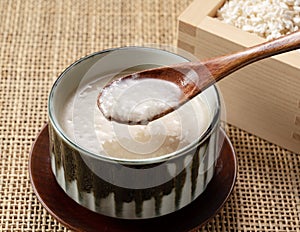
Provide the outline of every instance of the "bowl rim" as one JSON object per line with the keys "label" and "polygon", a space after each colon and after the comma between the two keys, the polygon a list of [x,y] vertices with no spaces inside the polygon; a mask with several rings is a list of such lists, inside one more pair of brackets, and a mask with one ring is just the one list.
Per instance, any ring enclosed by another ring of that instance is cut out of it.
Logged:
{"label": "bowl rim", "polygon": [[176,56],[181,57],[186,60],[186,62],[190,61],[190,60],[180,55],[170,51],[154,47],[136,46],[123,46],[125,47],[111,48],[107,49],[93,53],[83,57],[78,60],[74,62],[63,71],[58,77],[53,84],[48,97],[48,118],[50,125],[56,132],[60,137],[66,143],[81,154],[87,155],[93,158],[98,159],[109,162],[115,162],[123,164],[132,165],[143,165],[159,163],[174,159],[187,153],[196,147],[200,145],[209,138],[219,124],[221,111],[221,104],[219,92],[215,85],[210,86],[208,89],[214,88],[213,89],[216,95],[216,100],[217,104],[214,115],[211,120],[209,125],[199,138],[196,139],[188,145],[183,147],[180,149],[170,153],[165,154],[160,156],[140,159],[121,158],[104,155],[92,152],[86,149],[82,146],[78,144],[70,138],[66,134],[59,124],[53,112],[53,102],[52,100],[56,89],[66,74],[73,68],[83,62],[95,56],[111,52],[118,50],[128,50],[132,49],[149,50],[154,50],[160,52],[165,52]]}

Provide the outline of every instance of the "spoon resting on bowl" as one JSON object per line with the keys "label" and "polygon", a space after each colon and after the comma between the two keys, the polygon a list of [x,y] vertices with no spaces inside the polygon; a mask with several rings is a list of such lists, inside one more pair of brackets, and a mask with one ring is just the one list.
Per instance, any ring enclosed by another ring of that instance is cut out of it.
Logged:
{"label": "spoon resting on bowl", "polygon": [[230,74],[247,65],[268,57],[300,48],[300,30],[282,37],[254,46],[238,52],[198,62],[186,62],[137,72],[120,78],[107,84],[100,93],[97,100],[97,105],[107,119],[126,124],[146,124],[163,116],[173,111],[203,91],[207,88]]}

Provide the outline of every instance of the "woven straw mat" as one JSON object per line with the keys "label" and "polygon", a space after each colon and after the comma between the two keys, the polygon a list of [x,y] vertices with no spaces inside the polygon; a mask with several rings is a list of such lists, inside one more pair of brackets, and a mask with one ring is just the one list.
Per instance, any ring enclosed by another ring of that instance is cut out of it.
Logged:
{"label": "woven straw mat", "polygon": [[[191,0],[137,0],[133,1],[109,0],[71,1],[0,0],[0,134],[0,231],[64,231],[68,230],[51,216],[42,206],[37,199],[30,184],[28,169],[29,153],[33,142],[40,130],[47,121],[47,99],[50,88],[59,74],[74,61],[88,54],[108,48],[129,45],[162,44],[176,45],[177,17],[191,2]],[[236,186],[229,200],[222,210],[200,231],[300,231],[300,156],[280,148],[230,125],[226,125],[226,130],[235,148],[239,165]]]}

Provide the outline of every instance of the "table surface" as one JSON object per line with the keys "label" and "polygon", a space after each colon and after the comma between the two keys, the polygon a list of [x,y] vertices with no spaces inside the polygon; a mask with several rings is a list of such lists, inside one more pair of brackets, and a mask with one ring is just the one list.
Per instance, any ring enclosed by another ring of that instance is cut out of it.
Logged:
{"label": "table surface", "polygon": [[[78,1],[64,0],[60,1],[2,0],[0,4],[0,197],[0,231],[68,231],[68,229],[55,220],[43,207],[36,198],[30,183],[28,169],[29,152],[38,133],[47,121],[47,100],[49,91],[57,76],[71,63],[88,54],[108,48],[130,45],[139,45],[162,44],[175,46],[177,37],[177,17],[191,2],[191,0],[94,0]],[[300,155],[290,152],[231,125],[226,125],[225,129],[237,153],[238,165],[238,172],[236,186],[230,198],[223,208],[201,231],[300,231]]]}

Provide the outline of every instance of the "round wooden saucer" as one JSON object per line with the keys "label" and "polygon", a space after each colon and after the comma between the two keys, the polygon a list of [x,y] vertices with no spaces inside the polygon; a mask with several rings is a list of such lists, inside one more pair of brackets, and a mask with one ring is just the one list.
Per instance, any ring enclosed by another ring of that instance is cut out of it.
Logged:
{"label": "round wooden saucer", "polygon": [[223,130],[220,130],[220,136],[224,138],[221,153],[217,163],[215,175],[203,193],[189,205],[173,213],[164,216],[148,219],[129,220],[113,218],[102,215],[89,210],[83,207],[67,196],[57,183],[50,166],[49,142],[48,127],[46,124],[33,145],[30,156],[29,167],[31,182],[35,193],[39,200],[49,213],[61,223],[67,227],[75,231],[148,231],[186,231],[195,230],[206,223],[220,210],[232,191],[236,180],[237,166],[235,152],[228,138],[225,134]]}

